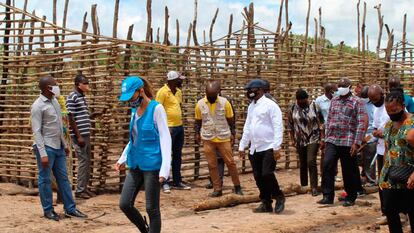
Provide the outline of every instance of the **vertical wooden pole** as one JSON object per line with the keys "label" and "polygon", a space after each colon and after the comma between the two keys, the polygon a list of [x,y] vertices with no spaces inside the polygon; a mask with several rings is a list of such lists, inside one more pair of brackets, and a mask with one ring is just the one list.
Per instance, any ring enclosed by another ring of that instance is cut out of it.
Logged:
{"label": "vertical wooden pole", "polygon": [[[62,26],[64,28],[66,28],[67,19],[67,15],[68,11],[69,0],[65,0],[64,11],[63,17]],[[65,30],[64,29],[62,31],[62,35],[61,39],[62,37],[61,41],[62,40],[61,46],[64,47],[65,34]],[[64,53],[64,50],[60,51],[63,53]]]}
{"label": "vertical wooden pole", "polygon": [[213,46],[213,31],[214,25],[216,21],[219,11],[219,8],[217,8],[211,23],[209,33],[210,45]]}
{"label": "vertical wooden pole", "polygon": [[196,30],[197,26],[197,11],[198,1],[196,0],[194,0],[194,17],[192,26],[193,34],[194,45],[197,46],[199,46],[199,43],[198,42]]}
{"label": "vertical wooden pole", "polygon": [[381,13],[381,4],[378,5],[373,8],[377,9],[378,16],[379,30],[378,38],[377,43],[376,49],[377,55],[377,57],[379,57],[381,46],[382,33],[384,24],[383,21],[383,17]]}
{"label": "vertical wooden pole", "polygon": [[179,21],[180,20],[176,19],[176,46],[179,46],[180,42],[180,34]]}
{"label": "vertical wooden pole", "polygon": [[164,29],[164,33],[163,44],[166,45],[170,45],[169,38],[169,15],[168,8],[169,7],[165,6],[165,16]]}
{"label": "vertical wooden pole", "polygon": [[366,2],[364,2],[363,15],[362,25],[361,30],[361,36],[362,42],[361,40],[362,46],[362,72],[360,76],[361,78],[360,82],[365,83],[365,73],[366,69],[365,64],[366,63],[365,58],[366,55],[365,50],[365,38],[366,40],[365,31],[366,27],[365,23],[366,19]]}
{"label": "vertical wooden pole", "polygon": [[280,36],[281,30],[282,12],[283,14],[282,10],[283,11],[284,0],[280,0],[280,4],[278,17],[276,30],[275,32],[277,37]]}
{"label": "vertical wooden pole", "polygon": [[361,40],[360,42],[361,38],[360,25],[360,10],[359,6],[360,4],[360,0],[358,0],[357,7],[357,21],[358,37],[358,54],[360,54],[361,50]]}
{"label": "vertical wooden pole", "polygon": [[150,37],[152,37],[152,25],[151,27],[152,21],[152,0],[147,0],[146,8],[147,14],[147,23],[146,38],[146,42],[150,42]]}
{"label": "vertical wooden pole", "polygon": [[112,36],[113,38],[117,38],[117,30],[118,22],[119,6],[119,0],[115,0],[114,16],[113,21],[113,31]]}

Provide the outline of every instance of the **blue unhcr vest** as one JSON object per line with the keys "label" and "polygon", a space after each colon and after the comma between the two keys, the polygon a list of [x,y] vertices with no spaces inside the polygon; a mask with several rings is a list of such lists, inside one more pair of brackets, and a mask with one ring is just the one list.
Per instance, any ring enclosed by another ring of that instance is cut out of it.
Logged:
{"label": "blue unhcr vest", "polygon": [[151,100],[144,113],[136,122],[136,128],[139,135],[132,135],[133,131],[134,117],[136,114],[136,108],[132,108],[132,116],[129,129],[130,131],[130,150],[127,156],[127,165],[132,169],[139,167],[140,170],[147,171],[155,171],[160,169],[162,160],[159,135],[159,132],[155,125],[154,120],[154,112],[156,107],[159,103],[155,100]]}

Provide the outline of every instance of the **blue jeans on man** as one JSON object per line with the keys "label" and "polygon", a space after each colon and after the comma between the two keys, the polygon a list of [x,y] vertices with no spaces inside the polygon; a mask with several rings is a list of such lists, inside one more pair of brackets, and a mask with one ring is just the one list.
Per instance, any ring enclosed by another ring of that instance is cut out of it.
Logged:
{"label": "blue jeans on man", "polygon": [[38,179],[38,185],[41,203],[45,214],[49,213],[53,211],[53,196],[51,178],[51,172],[53,172],[57,182],[59,191],[61,195],[64,204],[64,208],[67,213],[72,213],[76,211],[76,206],[72,195],[70,182],[69,181],[66,168],[66,154],[64,148],[56,149],[46,146],[46,152],[48,157],[49,163],[48,167],[43,167],[40,160],[41,160],[39,152],[35,144],[33,147],[37,162],[38,172],[39,170]]}

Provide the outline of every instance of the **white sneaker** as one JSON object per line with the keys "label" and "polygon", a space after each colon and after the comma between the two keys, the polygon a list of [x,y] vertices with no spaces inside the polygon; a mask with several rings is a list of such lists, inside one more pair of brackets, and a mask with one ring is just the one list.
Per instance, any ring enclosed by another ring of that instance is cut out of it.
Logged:
{"label": "white sneaker", "polygon": [[166,183],[162,185],[162,189],[164,193],[169,194],[171,193],[171,189],[169,185]]}

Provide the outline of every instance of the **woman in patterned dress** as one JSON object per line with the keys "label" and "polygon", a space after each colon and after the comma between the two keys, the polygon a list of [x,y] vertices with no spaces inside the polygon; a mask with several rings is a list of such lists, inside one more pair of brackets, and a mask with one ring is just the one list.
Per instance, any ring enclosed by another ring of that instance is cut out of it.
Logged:
{"label": "woman in patterned dress", "polygon": [[411,232],[414,232],[414,171],[406,182],[397,182],[389,178],[390,170],[391,166],[407,166],[414,165],[414,139],[413,135],[414,127],[414,116],[405,110],[404,97],[401,91],[392,91],[387,96],[385,100],[385,107],[391,120],[385,126],[384,130],[386,150],[384,158],[384,164],[379,181],[379,185],[383,192],[385,214],[387,218],[390,233],[402,233],[403,231],[399,213],[403,213],[408,214],[411,226]]}

